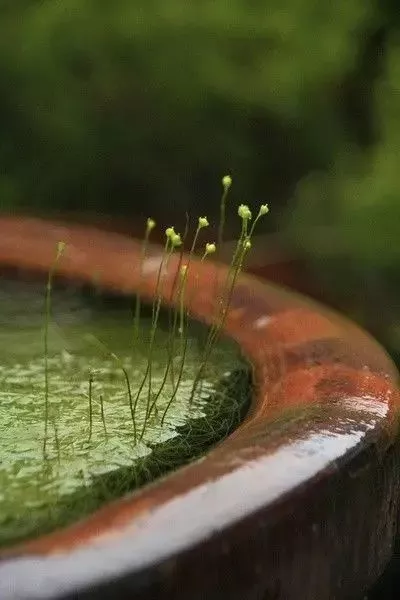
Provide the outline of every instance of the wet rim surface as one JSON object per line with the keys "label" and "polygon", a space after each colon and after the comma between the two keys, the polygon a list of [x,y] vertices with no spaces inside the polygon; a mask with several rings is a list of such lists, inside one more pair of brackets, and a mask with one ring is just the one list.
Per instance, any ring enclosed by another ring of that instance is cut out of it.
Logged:
{"label": "wet rim surface", "polygon": [[[125,499],[110,504],[82,522],[3,553],[0,569],[0,598],[127,597],[135,592],[141,598],[243,598],[247,600],[285,598],[346,598],[364,591],[381,571],[390,554],[396,529],[400,457],[397,438],[399,402],[397,371],[383,350],[366,334],[347,321],[302,298],[244,275],[235,289],[225,329],[240,345],[254,366],[256,390],[250,412],[240,428],[203,459]],[[103,288],[130,293],[139,288],[149,299],[154,289],[161,251],[153,247],[141,280],[138,271],[139,244],[125,237],[105,232],[29,219],[0,218],[0,265],[31,271],[47,271],[59,239],[68,244],[58,270],[66,277],[89,283],[95,273]],[[209,322],[215,298],[215,281],[224,279],[225,267],[196,263],[196,277],[189,280],[190,315]],[[165,300],[169,301],[177,260],[166,275]]]}

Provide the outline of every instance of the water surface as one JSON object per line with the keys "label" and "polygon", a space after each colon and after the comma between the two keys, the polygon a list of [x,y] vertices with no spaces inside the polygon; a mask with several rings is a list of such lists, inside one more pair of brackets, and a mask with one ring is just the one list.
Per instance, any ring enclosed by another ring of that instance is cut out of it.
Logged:
{"label": "water surface", "polygon": [[[47,438],[44,446],[46,404],[45,399],[44,320],[44,285],[36,282],[24,283],[2,279],[0,286],[0,542],[37,533],[69,518],[68,513],[84,514],[105,500],[110,493],[109,481],[113,481],[113,489],[119,485],[117,476],[130,477],[138,464],[142,470],[154,449],[176,439],[179,453],[179,438],[187,425],[209,417],[210,402],[221,403],[219,384],[243,363],[236,346],[225,340],[219,343],[205,369],[203,382],[191,399],[193,382],[197,372],[206,333],[198,324],[192,323],[189,330],[183,374],[175,396],[162,425],[161,421],[177,383],[182,357],[178,333],[172,355],[170,349],[170,317],[163,316],[153,348],[151,390],[147,380],[138,399],[137,392],[148,364],[150,315],[140,321],[140,342],[134,344],[132,311],[134,300],[99,297],[69,289],[55,289],[52,298],[52,317],[49,332],[48,375],[49,386]],[[144,428],[146,410],[160,393],[149,420]],[[162,388],[167,363],[171,355],[173,368]],[[122,365],[129,377],[131,398]],[[136,402],[134,423],[131,408]]]}

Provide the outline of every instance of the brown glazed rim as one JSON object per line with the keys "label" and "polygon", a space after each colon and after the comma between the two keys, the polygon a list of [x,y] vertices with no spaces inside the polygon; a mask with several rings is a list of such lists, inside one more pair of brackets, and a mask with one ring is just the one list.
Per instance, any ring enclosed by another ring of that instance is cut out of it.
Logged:
{"label": "brown glazed rim", "polygon": [[[396,531],[399,474],[398,413],[399,407],[398,374],[390,359],[373,339],[350,322],[301,297],[243,274],[236,285],[226,321],[225,333],[238,342],[254,369],[255,394],[248,415],[236,431],[204,458],[122,500],[115,501],[79,523],[2,552],[0,567],[0,599],[84,598],[219,598],[255,599],[347,598],[363,592],[380,573],[390,555]],[[144,265],[144,276],[139,278],[140,243],[127,237],[86,227],[25,218],[1,217],[0,222],[0,265],[30,272],[47,272],[54,257],[56,243],[62,239],[68,246],[58,268],[61,275],[73,281],[90,283],[95,273],[104,289],[129,294],[139,289],[148,299],[152,296],[162,250],[153,246]],[[210,323],[212,319],[216,281],[222,281],[227,272],[224,266],[194,260],[188,294],[192,316]],[[169,302],[178,259],[174,257],[165,276],[164,301]]]}

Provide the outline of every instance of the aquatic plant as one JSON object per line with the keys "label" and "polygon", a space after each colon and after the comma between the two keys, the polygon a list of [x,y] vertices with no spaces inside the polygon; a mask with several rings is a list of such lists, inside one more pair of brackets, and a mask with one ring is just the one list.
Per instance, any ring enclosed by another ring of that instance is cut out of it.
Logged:
{"label": "aquatic plant", "polygon": [[[0,483],[9,491],[3,511],[4,518],[0,518],[0,542],[28,537],[39,530],[45,531],[89,512],[102,503],[154,478],[158,474],[185,462],[231,431],[243,415],[248,399],[248,390],[237,383],[247,372],[247,366],[238,367],[238,374],[232,375],[236,359],[226,350],[222,335],[234,289],[245,262],[256,223],[269,209],[263,204],[254,222],[249,207],[240,204],[238,211],[241,227],[236,247],[225,279],[219,283],[215,297],[215,319],[206,331],[206,340],[202,347],[193,344],[193,326],[189,308],[197,291],[195,256],[202,262],[211,259],[218,252],[218,244],[206,240],[199,245],[200,233],[210,225],[206,216],[198,217],[191,243],[185,254],[185,243],[189,220],[182,236],[172,227],[165,229],[165,244],[155,278],[153,300],[150,306],[143,305],[139,288],[135,298],[133,321],[134,348],[132,353],[132,324],[120,330],[129,337],[129,351],[118,350],[119,344],[101,333],[79,330],[81,339],[100,351],[101,358],[79,358],[79,354],[63,350],[59,356],[49,353],[49,331],[53,317],[53,282],[65,244],[60,243],[48,274],[45,295],[43,363],[33,361],[28,370],[29,398],[36,398],[38,391],[43,394],[43,403],[22,401],[23,411],[17,406],[1,418],[11,418],[16,428],[14,438],[22,443],[20,426],[27,417],[32,436],[28,435],[32,449],[12,488],[14,467],[0,475]],[[21,377],[12,375],[14,366],[0,371],[2,394],[14,394],[14,385],[26,396]],[[143,276],[143,263],[149,251],[149,237],[156,224],[148,218],[141,247],[138,279],[140,287]],[[167,319],[162,318],[163,300],[170,292],[165,289],[165,271],[171,268],[177,271],[168,278],[169,287],[174,278],[171,293],[172,306],[167,311]],[[34,428],[44,420],[42,467],[35,449]],[[23,485],[29,486],[29,477],[39,477],[35,490],[27,491],[26,510],[18,507],[24,496]],[[224,210],[221,210],[218,239],[223,239]],[[35,375],[43,367],[42,386],[35,383]],[[55,429],[50,451],[49,423]],[[223,201],[233,181],[225,181]],[[10,444],[4,436],[3,444]]]}
{"label": "aquatic plant", "polygon": [[140,284],[142,279],[143,273],[143,264],[146,257],[150,235],[153,230],[156,226],[156,222],[152,219],[148,217],[146,224],[145,235],[141,247],[141,252],[139,268],[139,285],[135,297],[134,326],[134,345],[137,341],[139,336],[139,328],[141,307]]}
{"label": "aquatic plant", "polygon": [[[163,407],[160,423],[164,427],[167,415],[177,395],[184,371],[188,336],[187,324],[190,317],[186,295],[187,282],[199,237],[201,231],[209,226],[208,217],[202,216],[198,218],[192,242],[187,254],[186,264],[182,265],[185,238],[188,231],[189,218],[183,238],[172,226],[165,229],[165,245],[158,269],[151,311],[151,324],[147,350],[146,367],[137,384],[133,382],[132,375],[117,354],[100,341],[92,336],[92,340],[107,354],[114,360],[124,377],[133,429],[133,444],[143,441],[150,419],[158,418],[159,410],[158,403],[167,386],[168,376],[172,372],[168,400]],[[261,218],[269,212],[268,204],[262,204],[253,223],[251,209],[246,204],[239,204],[237,213],[241,221],[240,234],[230,264],[225,281],[217,282],[214,321],[209,328],[197,371],[194,377],[190,395],[190,405],[195,398],[200,384],[200,397],[202,392],[201,382],[208,362],[223,330],[236,283],[244,264],[246,256],[250,250],[256,225]],[[163,296],[164,272],[168,270],[173,253],[179,249],[180,253],[177,272],[173,285],[172,294],[173,307],[169,322],[169,330],[167,348],[167,358],[162,379],[157,388],[154,390],[153,371],[153,354]],[[145,233],[142,241],[139,265],[139,284],[135,299],[134,322],[134,343],[138,342],[140,334],[141,302],[140,287],[143,276],[143,264],[148,252],[150,235],[156,225],[155,221],[149,217],[146,223]],[[46,297],[45,328],[45,430],[44,449],[48,433],[48,397],[49,389],[47,355],[47,343],[50,312],[51,286],[55,268],[64,248],[60,243],[54,263],[49,273]],[[218,225],[218,242],[222,243],[225,219],[227,195],[232,185],[232,178],[227,175],[222,178],[223,191],[220,203],[220,217]],[[92,437],[93,400],[92,396],[93,374],[90,372],[88,397],[89,409],[89,443]],[[206,242],[200,257],[201,262],[217,252],[219,245],[212,242]],[[179,361],[177,379],[173,372],[176,357],[175,353],[177,334],[179,334]],[[103,396],[101,402],[101,412],[104,432],[107,431]],[[147,383],[144,412],[138,409]],[[195,284],[190,292],[195,294]],[[194,274],[195,283],[198,275]]]}

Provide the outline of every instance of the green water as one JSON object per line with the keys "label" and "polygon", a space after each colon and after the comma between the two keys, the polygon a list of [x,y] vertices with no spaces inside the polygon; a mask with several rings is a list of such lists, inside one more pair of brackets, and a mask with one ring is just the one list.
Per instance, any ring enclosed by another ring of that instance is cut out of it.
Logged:
{"label": "green water", "polygon": [[[44,285],[36,283],[21,283],[2,279],[0,286],[0,543],[31,536],[79,517],[110,498],[154,477],[154,454],[157,449],[166,449],[164,470],[159,464],[164,455],[158,450],[156,472],[160,473],[181,462],[180,452],[188,453],[187,447],[193,444],[192,453],[196,455],[196,423],[202,423],[201,443],[206,440],[208,426],[211,442],[215,437],[211,403],[221,407],[225,403],[221,383],[243,364],[235,345],[226,341],[219,343],[204,373],[204,379],[191,402],[191,393],[206,332],[197,324],[191,324],[183,374],[178,390],[162,425],[161,421],[175,385],[182,358],[177,337],[173,363],[174,383],[169,376],[143,433],[143,429],[149,395],[147,381],[137,402],[134,425],[126,381],[121,364],[129,375],[133,403],[147,366],[150,319],[142,318],[140,325],[140,344],[133,347],[132,300],[95,298],[76,290],[56,289],[52,297],[52,319],[49,332],[48,375],[49,381],[47,442],[44,450],[45,414],[45,367],[43,349],[44,321],[43,317]],[[163,317],[157,334],[152,363],[152,394],[157,393],[162,383],[168,358],[169,331],[167,318]],[[95,344],[92,335],[118,356],[120,363],[103,348]],[[94,377],[90,390],[89,373]]]}

